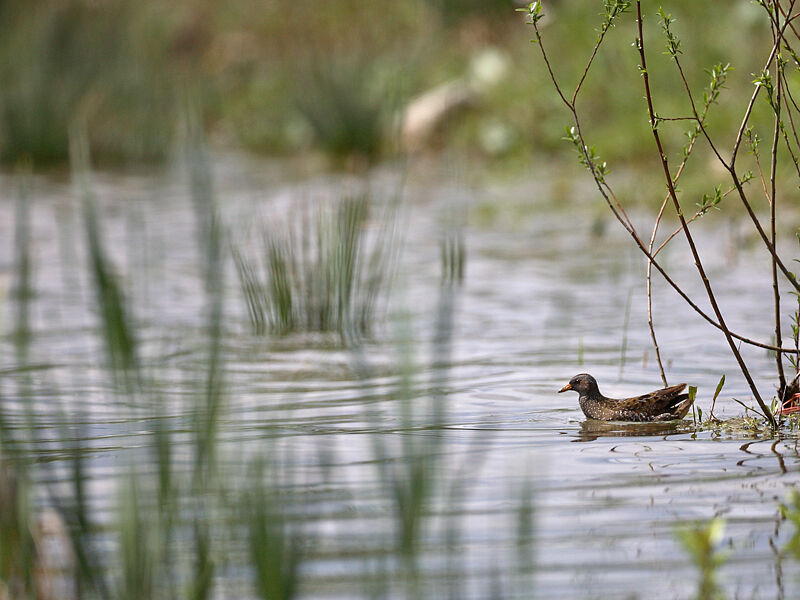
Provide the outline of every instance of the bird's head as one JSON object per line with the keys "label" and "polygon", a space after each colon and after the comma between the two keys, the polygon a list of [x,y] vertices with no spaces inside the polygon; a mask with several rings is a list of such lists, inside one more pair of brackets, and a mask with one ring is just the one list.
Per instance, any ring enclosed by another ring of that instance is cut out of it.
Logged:
{"label": "bird's head", "polygon": [[559,393],[571,390],[578,392],[580,396],[589,395],[593,391],[597,391],[598,388],[596,380],[591,375],[584,373],[572,377],[569,383],[559,390]]}

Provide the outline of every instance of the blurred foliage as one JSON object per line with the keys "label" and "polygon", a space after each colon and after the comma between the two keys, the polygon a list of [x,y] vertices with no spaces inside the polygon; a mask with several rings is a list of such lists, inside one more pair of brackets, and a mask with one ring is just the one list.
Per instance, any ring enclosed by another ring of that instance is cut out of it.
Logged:
{"label": "blurred foliage", "polygon": [[163,69],[169,42],[162,17],[132,1],[92,2],[73,0],[30,2],[11,0],[0,5],[0,74],[3,84],[0,88],[0,154],[4,161],[17,161],[29,157],[37,164],[66,161],[68,154],[68,131],[79,119],[87,122],[93,148],[103,160],[133,159],[139,161],[163,158],[170,143],[173,101],[168,87],[169,72]]}
{"label": "blurred foliage", "polygon": [[[270,154],[299,154],[317,150],[337,158],[357,153],[373,160],[395,151],[393,119],[407,100],[445,82],[468,78],[472,60],[488,47],[506,56],[511,68],[449,125],[440,144],[468,157],[528,167],[533,156],[573,158],[561,138],[568,119],[554,95],[514,0],[408,0],[370,4],[355,0],[226,0],[179,0],[169,4],[152,0],[46,0],[34,3],[10,0],[0,6],[0,154],[6,163],[30,156],[36,165],[66,159],[68,129],[76,119],[86,120],[93,154],[99,162],[160,160],[170,152],[176,122],[175,107],[187,94],[202,107],[203,123],[217,142]],[[730,62],[734,69],[709,120],[710,133],[725,135],[737,126],[763,56],[756,50],[771,45],[764,10],[746,0],[717,4],[675,0],[663,6],[674,18],[690,83],[698,99],[709,79],[705,69]],[[649,164],[651,142],[639,86],[637,58],[631,44],[636,32],[632,15],[626,15],[608,38],[585,85],[587,134],[613,170],[620,163]],[[603,6],[594,0],[559,2],[544,2],[544,32],[549,51],[559,58],[558,80],[568,88],[576,83],[595,40]],[[688,113],[677,74],[666,56],[655,3],[645,3],[646,37],[658,114],[677,117]],[[679,121],[663,135],[679,153],[687,125]],[[769,127],[770,111],[757,104],[758,121]],[[688,173],[683,178],[687,187],[699,174]]]}
{"label": "blurred foliage", "polygon": [[696,523],[691,526],[678,530],[677,535],[678,540],[697,568],[700,574],[696,599],[701,600],[712,600],[721,599],[725,597],[717,581],[719,568],[726,562],[727,555],[719,550],[724,534],[725,523],[723,519],[716,517],[705,523]]}
{"label": "blurred foliage", "polygon": [[786,503],[779,503],[779,509],[782,517],[790,522],[793,526],[792,536],[785,546],[785,551],[789,553],[796,559],[800,559],[800,492],[795,488],[790,488],[787,497]]}

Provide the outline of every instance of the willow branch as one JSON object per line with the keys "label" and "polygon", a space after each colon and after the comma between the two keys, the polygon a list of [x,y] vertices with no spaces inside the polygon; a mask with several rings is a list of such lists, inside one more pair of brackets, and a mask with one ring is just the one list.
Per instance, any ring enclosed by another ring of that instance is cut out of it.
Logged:
{"label": "willow branch", "polygon": [[[722,330],[722,326],[694,302],[691,298],[666,271],[650,252],[628,219],[623,218],[622,214],[614,206],[619,204],[610,186],[599,179],[590,161],[589,169],[598,190],[617,220],[633,239],[635,244],[672,289],[683,299],[690,308],[704,320],[715,328]],[[588,156],[585,151],[586,145],[581,129],[580,120],[573,104],[565,97],[555,76],[546,50],[542,43],[542,36],[537,24],[531,23],[535,31],[536,41],[548,70],[552,82],[556,91],[571,114],[576,127],[584,158],[588,161]],[[800,355],[800,349],[780,347],[749,338],[728,330],[733,338],[748,345],[780,353]]]}
{"label": "willow branch", "polygon": [[679,219],[698,272],[705,288],[706,294],[731,350],[762,412],[774,429],[776,425],[775,418],[763,400],[725,322],[693,239],[681,209],[669,169],[668,163],[656,125],[656,120],[645,57],[642,19],[641,14],[641,0],[637,0],[637,23],[638,31],[637,48],[639,52],[643,80],[652,133],[658,152],[672,202]]}
{"label": "willow branch", "polygon": [[[770,210],[770,239],[774,248],[776,241],[776,175],[779,139],[781,127],[782,87],[780,77],[781,69],[779,65],[779,74],[775,105],[775,120],[771,150],[770,183],[770,194],[769,198]],[[780,308],[780,295],[778,279],[777,262],[773,254],[771,264],[773,291],[773,299],[775,326],[775,337],[776,345],[782,345],[782,338]],[[782,354],[776,353],[775,357],[779,380],[779,393],[783,395],[786,385]],[[777,37],[778,28],[773,25]],[[788,139],[786,141],[788,147]]]}

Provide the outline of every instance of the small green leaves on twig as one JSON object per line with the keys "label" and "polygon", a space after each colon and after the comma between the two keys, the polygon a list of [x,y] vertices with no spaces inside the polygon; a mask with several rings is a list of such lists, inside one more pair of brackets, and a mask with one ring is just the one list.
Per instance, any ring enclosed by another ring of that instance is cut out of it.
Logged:
{"label": "small green leaves on twig", "polygon": [[745,128],[744,135],[750,149],[749,151],[758,159],[759,153],[758,148],[760,141],[758,134],[753,130],[752,126]]}
{"label": "small green leaves on twig", "polygon": [[687,160],[696,140],[701,131],[706,119],[710,106],[718,100],[721,91],[725,86],[728,74],[732,68],[729,63],[725,64],[719,63],[706,71],[710,76],[710,81],[703,94],[703,108],[699,116],[697,124],[693,130],[686,132],[688,140],[687,144],[683,148],[683,159]]}
{"label": "small green leaves on twig", "polygon": [[754,76],[753,82],[756,87],[762,87],[767,95],[767,100],[771,107],[775,110],[775,99],[774,97],[775,93],[774,84],[770,73],[768,69],[764,69],[760,74]]}
{"label": "small green leaves on twig", "polygon": [[601,159],[597,154],[594,146],[588,146],[583,143],[576,127],[566,127],[566,135],[563,139],[570,142],[575,146],[579,159],[580,163],[586,167],[597,181],[599,183],[605,183],[605,179],[610,171],[606,162]]}
{"label": "small green leaves on twig", "polygon": [[517,8],[516,11],[526,13],[530,19],[527,24],[534,26],[543,18],[544,14],[542,11],[542,5],[541,1],[536,1],[531,3],[525,8]]}
{"label": "small green leaves on twig", "polygon": [[657,130],[660,124],[664,119],[660,118],[657,113],[654,113],[653,118],[651,122],[651,126],[653,130]]}
{"label": "small green leaves on twig", "polygon": [[695,204],[699,207],[699,216],[705,215],[709,210],[713,209],[720,210],[719,205],[721,203],[723,195],[721,191],[721,186],[715,185],[713,195],[704,194],[702,198],[702,202]]}
{"label": "small green leaves on twig", "polygon": [[792,59],[795,64],[795,66],[800,67],[800,58],[792,48],[785,44],[784,49],[791,55]]}
{"label": "small green leaves on twig", "polygon": [[688,142],[684,146],[682,150],[684,160],[688,158],[691,149],[699,133],[699,127],[695,127],[695,129],[687,131],[685,135],[687,136]]}
{"label": "small green leaves on twig", "polygon": [[665,34],[667,49],[666,53],[672,57],[677,59],[677,55],[681,53],[680,46],[680,41],[674,34],[671,29],[671,25],[676,20],[672,18],[670,14],[664,12],[663,8],[660,7],[658,11],[659,16],[661,19],[661,24]]}
{"label": "small green leaves on twig", "polygon": [[599,32],[601,38],[614,24],[617,17],[628,11],[632,3],[630,0],[604,0],[604,19]]}
{"label": "small green leaves on twig", "polygon": [[718,98],[721,90],[724,88],[727,78],[729,72],[732,68],[729,63],[726,64],[718,63],[709,70],[706,71],[711,78],[708,88],[703,95],[704,105],[706,108],[715,102]]}

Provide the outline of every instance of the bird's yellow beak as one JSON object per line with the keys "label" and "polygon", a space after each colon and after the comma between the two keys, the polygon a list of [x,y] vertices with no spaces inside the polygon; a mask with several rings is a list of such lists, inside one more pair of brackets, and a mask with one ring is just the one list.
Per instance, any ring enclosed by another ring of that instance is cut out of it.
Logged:
{"label": "bird's yellow beak", "polygon": [[557,392],[560,393],[561,393],[572,389],[571,385],[568,383]]}

